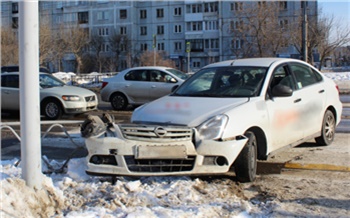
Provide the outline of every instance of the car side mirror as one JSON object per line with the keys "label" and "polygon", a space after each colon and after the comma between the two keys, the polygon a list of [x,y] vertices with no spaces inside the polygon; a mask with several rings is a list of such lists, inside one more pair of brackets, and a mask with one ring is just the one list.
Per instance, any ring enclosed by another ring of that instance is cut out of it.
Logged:
{"label": "car side mirror", "polygon": [[171,92],[174,92],[179,86],[180,85],[176,85],[172,87]]}
{"label": "car side mirror", "polygon": [[275,97],[287,97],[292,96],[293,92],[293,91],[290,87],[283,85],[279,84],[275,86],[274,86],[272,90],[272,95]]}
{"label": "car side mirror", "polygon": [[171,83],[176,83],[178,81],[174,78],[172,78],[168,81]]}

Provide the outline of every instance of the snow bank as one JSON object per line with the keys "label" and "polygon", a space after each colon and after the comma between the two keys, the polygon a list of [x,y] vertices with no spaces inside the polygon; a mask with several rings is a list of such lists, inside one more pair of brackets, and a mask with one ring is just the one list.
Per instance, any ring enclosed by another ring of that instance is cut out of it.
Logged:
{"label": "snow bank", "polygon": [[22,168],[15,166],[16,160],[1,162],[0,170],[2,175],[1,182],[2,186],[1,193],[2,197],[0,202],[1,208],[0,217],[7,217],[85,217],[191,217],[250,217],[249,213],[254,212],[251,203],[239,197],[240,189],[234,182],[228,179],[218,183],[185,177],[156,177],[133,179],[120,177],[114,185],[105,178],[91,177],[85,174],[85,158],[71,160],[68,166],[67,173],[43,176],[42,190],[35,190],[28,188],[20,177]]}

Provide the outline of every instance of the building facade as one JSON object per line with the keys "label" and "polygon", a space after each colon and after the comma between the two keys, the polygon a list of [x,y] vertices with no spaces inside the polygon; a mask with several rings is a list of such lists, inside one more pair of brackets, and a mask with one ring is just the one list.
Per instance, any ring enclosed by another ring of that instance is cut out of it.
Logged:
{"label": "building facade", "polygon": [[[131,46],[121,50],[117,71],[138,65],[137,58],[145,51],[163,51],[166,56],[174,61],[178,69],[185,71],[195,71],[206,65],[214,62],[237,58],[241,56],[238,52],[242,46],[243,40],[236,36],[230,31],[243,15],[238,12],[264,2],[226,1],[199,0],[177,1],[117,1],[100,0],[96,1],[39,1],[40,19],[50,20],[52,29],[58,31],[63,26],[78,25],[82,28],[86,28],[91,36],[96,34],[105,38],[105,42],[102,51],[106,57],[115,55],[111,50],[111,42],[108,38],[113,34],[126,36]],[[281,25],[293,23],[302,16],[302,10],[304,3],[308,8],[307,12],[309,16],[317,17],[317,1],[278,1],[283,10],[279,11],[278,19]],[[15,31],[18,27],[18,2],[12,1],[3,1],[1,5],[1,26],[11,26]],[[278,48],[274,56],[292,57],[299,54],[294,46],[287,44]],[[64,58],[66,65],[67,71],[73,70],[74,57],[68,54]]]}

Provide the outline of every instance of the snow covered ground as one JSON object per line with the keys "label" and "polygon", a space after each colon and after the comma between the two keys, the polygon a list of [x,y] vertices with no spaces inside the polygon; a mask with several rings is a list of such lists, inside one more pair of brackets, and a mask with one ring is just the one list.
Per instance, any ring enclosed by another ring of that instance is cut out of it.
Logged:
{"label": "snow covered ground", "polygon": [[[21,177],[21,165],[17,165],[18,159],[1,161],[0,169],[1,183],[0,217],[76,217],[93,218],[126,217],[130,218],[139,217],[267,217],[350,217],[350,210],[349,206],[350,193],[343,190],[350,190],[350,184],[346,178],[339,180],[331,180],[334,175],[321,175],[319,180],[314,176],[309,175],[300,179],[292,176],[287,180],[278,176],[259,177],[257,183],[247,184],[240,184],[228,177],[207,178],[177,177],[144,177],[138,178],[118,177],[114,185],[108,177],[96,177],[88,176],[85,172],[85,158],[71,160],[68,165],[67,170],[63,173],[43,174],[42,190],[34,190],[26,186],[24,181]],[[346,73],[326,73],[327,76],[337,81],[350,82],[350,72]],[[56,160],[51,160],[51,165],[62,165],[63,163]],[[43,172],[46,166],[43,162]]]}

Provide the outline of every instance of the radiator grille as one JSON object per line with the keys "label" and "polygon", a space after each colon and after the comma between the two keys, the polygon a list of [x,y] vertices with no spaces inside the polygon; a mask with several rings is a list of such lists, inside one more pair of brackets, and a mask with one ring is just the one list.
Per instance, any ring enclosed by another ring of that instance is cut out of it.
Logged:
{"label": "radiator grille", "polygon": [[120,125],[120,128],[123,134],[123,135],[126,139],[143,141],[162,142],[167,141],[171,142],[180,141],[191,140],[192,138],[192,130],[191,128],[183,127],[174,127],[168,126],[164,127],[160,126],[145,126],[128,124],[126,125]]}
{"label": "radiator grille", "polygon": [[152,172],[156,173],[167,172],[181,172],[190,171],[193,169],[195,161],[195,156],[188,156],[187,158],[183,159],[145,159],[139,160],[141,159],[136,159],[132,156],[124,156],[125,160],[127,164],[129,171],[136,172]]}

